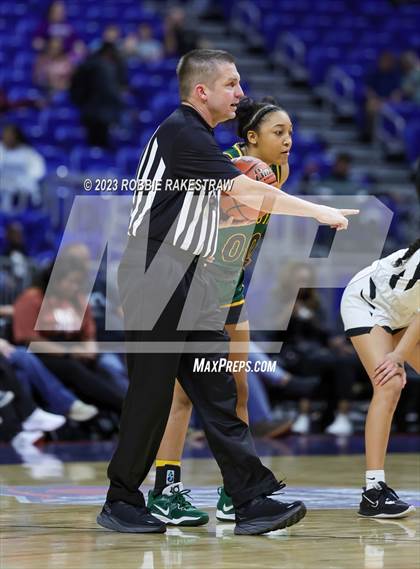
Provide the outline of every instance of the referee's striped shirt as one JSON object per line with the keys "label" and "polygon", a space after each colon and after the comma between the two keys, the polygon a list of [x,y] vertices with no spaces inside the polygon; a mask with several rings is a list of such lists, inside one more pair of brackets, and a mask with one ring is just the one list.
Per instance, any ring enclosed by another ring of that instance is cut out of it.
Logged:
{"label": "referee's striped shirt", "polygon": [[204,186],[194,191],[172,190],[166,181],[170,179],[174,183],[184,180],[212,180],[216,182],[233,179],[241,173],[222,152],[214,138],[212,129],[195,109],[183,104],[160,125],[149,141],[141,156],[136,174],[137,180],[142,180],[142,188],[134,194],[128,233],[131,238],[137,238],[143,230],[149,228],[148,238],[161,242],[165,241],[178,248],[206,257],[214,254],[217,244],[217,234],[219,222],[219,204],[220,192]]}

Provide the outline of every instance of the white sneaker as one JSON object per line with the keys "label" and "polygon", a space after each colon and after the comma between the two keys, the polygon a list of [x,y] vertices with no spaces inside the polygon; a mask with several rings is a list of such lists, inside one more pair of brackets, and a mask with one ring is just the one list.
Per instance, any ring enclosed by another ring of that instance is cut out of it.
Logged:
{"label": "white sneaker", "polygon": [[10,402],[12,402],[15,396],[15,394],[11,391],[2,391],[1,389],[0,394],[0,408],[7,406]]}
{"label": "white sneaker", "polygon": [[338,413],[335,419],[326,429],[326,433],[338,436],[348,436],[352,434],[354,430],[351,422],[347,415],[340,413]]}
{"label": "white sneaker", "polygon": [[75,421],[81,422],[89,420],[98,414],[99,411],[97,407],[87,404],[80,400],[76,400],[72,405],[68,414],[69,418]]}
{"label": "white sneaker", "polygon": [[23,459],[23,466],[30,471],[31,478],[37,479],[56,478],[62,478],[64,471],[64,463],[56,457],[50,454],[39,451],[40,454],[31,456],[27,454],[21,454],[21,458]]}
{"label": "white sneaker", "polygon": [[11,444],[18,454],[28,454],[37,455],[41,452],[34,445],[35,442],[43,437],[44,433],[41,431],[30,431],[32,432],[20,431],[10,442]]}
{"label": "white sneaker", "polygon": [[59,415],[50,413],[43,410],[38,407],[22,424],[23,430],[28,431],[42,431],[46,432],[50,431],[54,431],[62,426],[66,421],[66,417]]}
{"label": "white sneaker", "polygon": [[293,424],[291,428],[291,431],[298,434],[305,434],[309,433],[310,429],[310,420],[308,415],[306,414],[300,414],[297,418]]}

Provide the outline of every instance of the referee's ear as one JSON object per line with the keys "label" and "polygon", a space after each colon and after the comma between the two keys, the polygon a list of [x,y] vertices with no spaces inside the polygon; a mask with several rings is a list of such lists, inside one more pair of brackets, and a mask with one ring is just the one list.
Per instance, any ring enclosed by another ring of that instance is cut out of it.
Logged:
{"label": "referee's ear", "polygon": [[200,100],[200,101],[205,102],[207,101],[208,97],[206,90],[206,86],[203,84],[197,84],[195,88],[195,91]]}

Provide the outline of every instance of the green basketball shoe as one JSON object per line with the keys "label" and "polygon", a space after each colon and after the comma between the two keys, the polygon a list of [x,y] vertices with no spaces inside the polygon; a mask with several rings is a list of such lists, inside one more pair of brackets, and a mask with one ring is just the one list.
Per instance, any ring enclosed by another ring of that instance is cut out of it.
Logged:
{"label": "green basketball shoe", "polygon": [[148,496],[147,507],[152,515],[162,521],[169,525],[190,526],[198,526],[206,524],[210,519],[207,513],[199,510],[188,501],[190,490],[184,490],[181,481],[165,487],[161,495],[154,496],[153,491],[149,491]]}
{"label": "green basketball shoe", "polygon": [[217,505],[216,518],[220,521],[235,521],[235,510],[231,498],[226,493],[223,487],[218,488],[219,499]]}

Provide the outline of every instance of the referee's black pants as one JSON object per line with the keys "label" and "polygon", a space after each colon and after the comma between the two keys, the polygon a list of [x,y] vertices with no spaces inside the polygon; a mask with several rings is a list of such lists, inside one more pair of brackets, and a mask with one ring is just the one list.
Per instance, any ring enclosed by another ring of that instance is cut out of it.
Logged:
{"label": "referee's black pants", "polygon": [[[172,402],[175,378],[179,380],[201,418],[210,447],[222,472],[224,486],[236,507],[261,494],[269,495],[278,489],[278,483],[272,473],[261,462],[256,453],[248,426],[236,416],[237,391],[234,379],[231,373],[206,371],[193,372],[194,358],[203,358],[210,363],[228,355],[228,338],[221,323],[218,331],[215,323],[220,316],[218,307],[216,286],[203,261],[191,256],[189,268],[185,271],[185,253],[165,244],[154,261],[160,277],[152,283],[143,277],[144,267],[139,268],[139,250],[146,247],[144,241],[131,242],[127,247],[119,271],[119,286],[124,312],[128,352],[127,361],[130,381],[121,416],[119,442],[108,469],[110,484],[107,498],[110,502],[120,500],[136,505],[144,505],[144,499],[139,487],[147,475],[155,459],[164,433]],[[158,298],[165,286],[176,289],[152,330],[138,330],[137,324],[146,313],[151,300]],[[166,341],[170,347],[175,341],[181,344],[181,350],[170,352],[130,352],[135,343],[152,342],[162,347]],[[190,312],[189,321],[194,320],[194,326],[185,331],[176,329],[190,289],[189,301],[192,305],[194,314]],[[161,243],[150,242],[148,249],[148,261]],[[187,353],[187,345],[193,341],[197,347],[195,353]],[[210,345],[212,353],[200,352],[200,347]]]}

